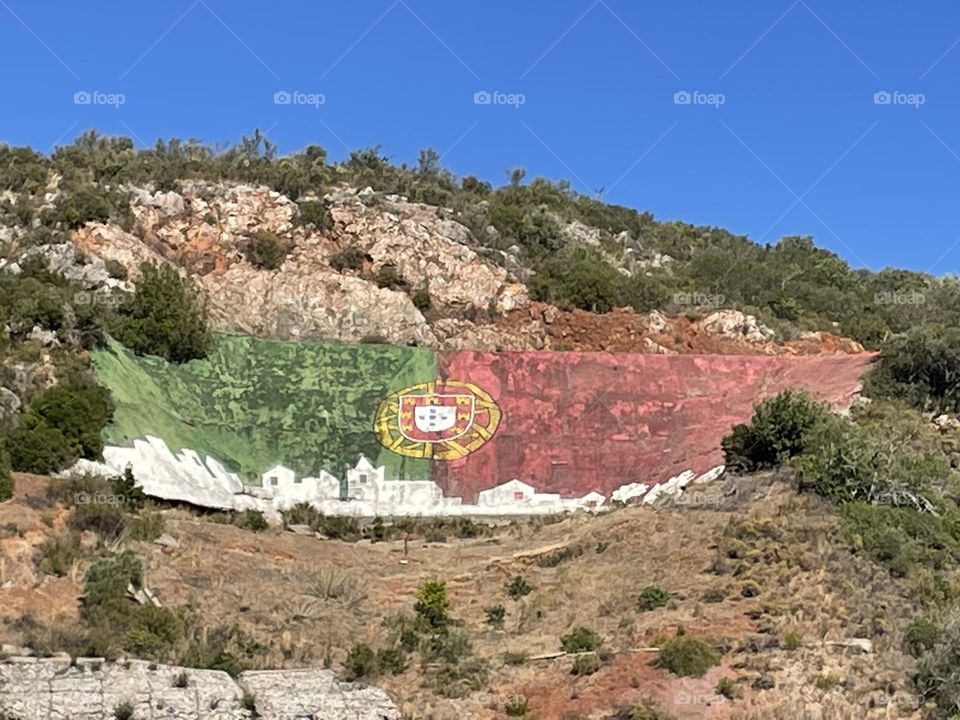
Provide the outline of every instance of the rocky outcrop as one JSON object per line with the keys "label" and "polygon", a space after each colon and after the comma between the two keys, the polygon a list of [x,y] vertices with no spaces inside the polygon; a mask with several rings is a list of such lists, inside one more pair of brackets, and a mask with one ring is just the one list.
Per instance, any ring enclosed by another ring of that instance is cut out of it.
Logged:
{"label": "rocky outcrop", "polygon": [[109,720],[119,717],[148,718],[230,720],[255,717],[270,720],[399,720],[400,712],[382,689],[338,682],[332,671],[316,669],[243,672],[235,681],[226,672],[184,668],[132,660],[110,663],[101,658],[72,658],[64,656],[51,658],[14,657],[0,663],[0,711],[22,720]]}
{"label": "rocky outcrop", "polygon": [[[601,316],[532,302],[522,281],[530,275],[515,269],[518,249],[475,251],[477,239],[444,208],[409,202],[404,197],[342,187],[323,197],[331,223],[322,229],[297,223],[298,204],[264,186],[186,181],[180,193],[131,188],[134,223],[130,233],[114,225],[91,224],[74,232],[72,241],[92,258],[84,266],[57,245],[43,251],[51,264],[88,285],[119,282],[107,277],[103,260],[119,261],[136,281],[140,262],[169,260],[197,280],[206,297],[213,329],[249,333],[263,338],[390,342],[450,350],[583,350],[650,353],[797,354],[863,351],[859,345],[827,333],[807,333],[793,341],[779,342],[772,331],[753,316],[734,310],[718,310],[698,321],[622,309]],[[258,269],[247,260],[252,237],[259,231],[272,232],[289,251],[278,270]],[[580,222],[562,226],[568,242],[597,247],[601,232]],[[629,267],[640,271],[651,258],[628,247]],[[430,309],[424,309],[422,292],[429,294]]]}

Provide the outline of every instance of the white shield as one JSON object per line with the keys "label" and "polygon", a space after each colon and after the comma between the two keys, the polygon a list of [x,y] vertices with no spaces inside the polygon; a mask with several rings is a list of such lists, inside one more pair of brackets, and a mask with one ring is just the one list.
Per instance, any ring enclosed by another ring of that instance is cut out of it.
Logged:
{"label": "white shield", "polygon": [[414,408],[414,421],[416,426],[420,431],[427,432],[437,432],[446,430],[452,428],[456,423],[457,406],[443,406],[431,405],[429,406],[421,406]]}

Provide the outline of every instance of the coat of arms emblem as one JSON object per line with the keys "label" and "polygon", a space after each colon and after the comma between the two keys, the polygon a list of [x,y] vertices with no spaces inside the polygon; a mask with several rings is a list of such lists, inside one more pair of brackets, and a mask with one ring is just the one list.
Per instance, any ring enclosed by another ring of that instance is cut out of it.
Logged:
{"label": "coat of arms emblem", "polygon": [[392,451],[405,456],[450,460],[462,457],[476,449],[494,434],[501,417],[500,409],[488,394],[473,384],[454,381],[437,381],[405,388],[390,395],[381,402],[374,425],[379,441]]}

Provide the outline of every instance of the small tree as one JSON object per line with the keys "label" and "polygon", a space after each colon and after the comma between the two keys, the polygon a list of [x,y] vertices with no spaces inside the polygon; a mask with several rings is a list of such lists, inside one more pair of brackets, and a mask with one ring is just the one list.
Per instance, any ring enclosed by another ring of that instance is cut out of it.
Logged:
{"label": "small tree", "polygon": [[250,243],[248,254],[248,259],[254,266],[270,270],[276,270],[280,268],[285,260],[288,252],[286,244],[274,233],[261,229],[256,232]]}
{"label": "small tree", "polygon": [[722,441],[726,465],[734,470],[745,472],[778,465],[803,452],[813,431],[824,424],[830,415],[826,408],[801,391],[786,390],[756,405],[750,424],[736,425]]}
{"label": "small tree", "polygon": [[182,362],[206,356],[210,343],[210,336],[206,323],[206,313],[199,293],[194,285],[181,277],[173,266],[166,264],[143,263],[140,267],[142,275],[132,299],[119,307],[117,317],[111,332],[123,344],[137,353],[160,356],[173,362]]}
{"label": "small tree", "polygon": [[352,681],[372,675],[375,671],[376,667],[376,655],[369,645],[362,643],[358,643],[350,649],[344,662],[344,667],[347,681]]}
{"label": "small tree", "polygon": [[441,581],[424,581],[419,587],[416,594],[416,601],[414,609],[418,617],[430,628],[435,630],[445,628],[449,621],[449,615],[450,603],[446,595],[445,584]]}
{"label": "small tree", "polygon": [[597,650],[602,643],[602,639],[599,634],[592,630],[582,626],[578,626],[569,633],[560,637],[561,646],[565,653],[573,653]]}

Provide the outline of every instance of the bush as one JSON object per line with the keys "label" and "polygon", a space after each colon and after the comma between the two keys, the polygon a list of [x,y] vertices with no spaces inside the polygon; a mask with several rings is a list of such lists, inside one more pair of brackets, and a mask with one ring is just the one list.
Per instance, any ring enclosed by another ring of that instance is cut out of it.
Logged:
{"label": "bush", "polygon": [[780,465],[805,450],[812,432],[826,422],[829,413],[823,405],[817,403],[804,392],[785,390],[774,397],[763,401],[756,406],[750,423],[736,425],[722,441],[725,463],[730,470],[745,472]]}
{"label": "bush", "polygon": [[339,273],[345,270],[361,271],[366,263],[372,262],[372,258],[366,253],[358,247],[354,245],[350,245],[330,257],[330,266]]}
{"label": "bush", "polygon": [[111,502],[106,498],[91,498],[74,507],[67,521],[68,525],[71,529],[79,532],[88,531],[94,532],[109,541],[119,538],[126,525],[126,517],[122,508],[116,502]]}
{"label": "bush", "polygon": [[445,628],[449,621],[449,614],[450,604],[446,594],[445,583],[438,581],[424,581],[419,587],[416,594],[416,601],[414,609],[419,619],[423,621],[428,627],[435,630]]}
{"label": "bush", "polygon": [[527,662],[528,654],[523,651],[507,651],[503,653],[503,661],[505,665],[512,666],[522,666]]}
{"label": "bush", "polygon": [[101,559],[93,563],[87,571],[84,580],[84,599],[85,607],[90,608],[107,604],[112,601],[124,599],[129,585],[139,589],[142,585],[143,575],[142,563],[131,550],[125,550],[116,556]]}
{"label": "bush", "polygon": [[237,515],[233,523],[238,527],[246,529],[255,532],[261,532],[265,530],[269,527],[263,512],[258,510],[248,508]]}
{"label": "bush", "polygon": [[885,346],[876,367],[868,378],[865,390],[872,396],[890,396],[904,399],[921,410],[939,413],[955,413],[960,411],[960,387],[955,379],[960,373],[960,329],[954,327],[932,326],[928,325],[912,329],[888,342]]}
{"label": "bush", "polygon": [[406,289],[408,284],[399,273],[395,265],[388,263],[382,266],[377,272],[376,279],[376,283],[379,288],[398,289]]}
{"label": "bush", "polygon": [[296,222],[302,226],[312,226],[317,230],[329,230],[332,226],[332,222],[326,205],[320,201],[302,201],[298,203],[299,208],[299,212],[296,218]]}
{"label": "bush", "polygon": [[596,653],[589,653],[575,657],[571,670],[571,674],[579,676],[587,676],[596,673],[600,668],[600,660]]}
{"label": "bush", "polygon": [[383,648],[378,651],[376,664],[380,672],[388,672],[394,675],[402,674],[407,668],[407,663],[406,654],[402,647],[392,647],[388,648]]}
{"label": "bush", "polygon": [[647,586],[640,592],[637,603],[638,610],[643,611],[651,611],[665,605],[669,599],[668,593],[659,586]]}
{"label": "bush", "polygon": [[934,648],[940,639],[941,633],[940,628],[935,624],[924,618],[914,618],[906,628],[904,634],[904,648],[911,656],[918,657]]}
{"label": "bush", "polygon": [[113,258],[105,260],[105,267],[108,273],[111,278],[123,281],[127,280],[128,276],[128,272],[126,266]]}
{"label": "bush", "polygon": [[116,720],[131,720],[134,715],[134,706],[129,701],[125,701],[115,706],[113,713],[113,717]]}
{"label": "bush", "polygon": [[505,591],[508,596],[513,599],[516,600],[532,592],[532,588],[522,576],[515,576],[509,580],[505,587]]}
{"label": "bush", "polygon": [[349,681],[354,681],[372,675],[376,669],[376,657],[374,651],[366,644],[360,643],[355,645],[350,649],[344,662],[345,675],[345,679]]}
{"label": "bush", "polygon": [[716,688],[716,693],[719,695],[731,700],[738,698],[741,695],[734,680],[728,677],[722,677],[718,682]]}
{"label": "bush", "polygon": [[522,696],[516,696],[509,698],[505,704],[504,711],[508,717],[526,717],[528,710],[528,702],[526,698]]}
{"label": "bush", "polygon": [[802,637],[797,631],[786,631],[781,638],[781,646],[786,650],[793,651],[799,648],[802,644]]}
{"label": "bush", "polygon": [[496,629],[502,629],[504,625],[505,609],[501,603],[484,609],[487,624]]}
{"label": "bush", "polygon": [[594,631],[582,626],[578,626],[569,633],[560,637],[561,648],[564,652],[571,653],[594,651],[598,649],[602,643],[602,638]]}
{"label": "bush", "polygon": [[412,296],[412,301],[415,307],[422,312],[425,312],[431,309],[432,305],[432,300],[428,291],[423,288],[415,290]]}
{"label": "bush", "polygon": [[103,445],[101,434],[104,427],[112,419],[114,408],[108,389],[91,382],[72,380],[48,389],[31,404],[20,420],[20,426],[10,434],[8,441],[13,468],[22,472],[50,474],[64,469],[81,457],[99,458]]}
{"label": "bush", "polygon": [[105,223],[109,221],[111,213],[111,204],[105,192],[101,188],[94,186],[82,186],[71,192],[66,192],[59,197],[53,210],[48,212],[45,219],[48,224],[53,225],[60,223],[64,227],[70,229],[77,229],[82,227],[88,222],[98,222]]}
{"label": "bush", "polygon": [[80,543],[80,538],[77,532],[68,532],[62,535],[47,539],[39,547],[39,561],[38,566],[41,572],[60,577],[66,576],[83,554]]}
{"label": "bush", "polygon": [[174,266],[166,264],[143,263],[140,267],[142,275],[132,299],[119,307],[110,332],[123,344],[138,354],[155,355],[177,363],[206,356],[210,343],[210,335],[206,325],[206,314],[198,291],[192,283],[181,278]]}
{"label": "bush", "polygon": [[163,515],[158,511],[152,511],[130,518],[128,522],[129,531],[129,535],[132,539],[147,542],[152,542],[161,536],[165,531],[165,520]]}
{"label": "bush", "polygon": [[251,241],[248,252],[248,261],[256,267],[272,270],[276,270],[280,268],[286,258],[288,251],[286,244],[274,233],[262,229],[257,231]]}
{"label": "bush", "polygon": [[113,495],[122,503],[127,511],[133,513],[139,512],[144,506],[146,502],[146,496],[141,487],[136,484],[136,480],[131,468],[127,467],[122,475],[112,477],[110,481],[110,488]]}
{"label": "bush", "polygon": [[690,677],[701,677],[712,667],[718,664],[721,658],[713,647],[703,640],[686,636],[681,636],[670,639],[660,648],[660,653],[654,664],[658,667],[667,670],[677,676]]}
{"label": "bush", "polygon": [[620,303],[622,276],[595,251],[582,248],[574,248],[573,250],[550,256],[537,266],[536,274],[530,286],[532,299],[555,304],[569,308],[576,308],[599,313],[607,313]]}

